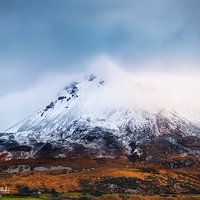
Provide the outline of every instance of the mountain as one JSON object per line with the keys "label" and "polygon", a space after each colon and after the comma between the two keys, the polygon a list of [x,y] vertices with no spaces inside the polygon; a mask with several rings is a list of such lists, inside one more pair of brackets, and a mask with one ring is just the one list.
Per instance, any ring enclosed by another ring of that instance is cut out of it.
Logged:
{"label": "mountain", "polygon": [[[165,108],[152,112],[130,104],[116,104],[121,101],[113,101],[112,92],[106,80],[94,75],[90,75],[78,81],[68,84],[50,104],[26,119],[0,134],[0,154],[3,159],[27,158],[50,157],[88,156],[97,157],[117,157],[123,155],[128,156],[130,160],[141,160],[151,162],[157,162],[171,155],[190,155],[193,157],[200,155],[200,124],[185,117],[172,110]],[[149,89],[139,85],[134,86],[139,90],[147,90]]]}

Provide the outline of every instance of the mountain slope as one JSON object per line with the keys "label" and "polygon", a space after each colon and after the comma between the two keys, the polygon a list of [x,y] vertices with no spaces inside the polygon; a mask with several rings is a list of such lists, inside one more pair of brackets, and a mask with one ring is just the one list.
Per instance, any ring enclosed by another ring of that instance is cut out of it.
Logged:
{"label": "mountain slope", "polygon": [[[25,120],[14,126],[1,134],[0,141],[2,152],[6,151],[11,152],[13,158],[22,157],[22,153],[26,152],[25,156],[31,157],[52,156],[66,156],[70,154],[77,155],[82,154],[100,156],[116,156],[124,154],[129,155],[135,155],[140,158],[144,154],[147,144],[151,145],[152,141],[164,141],[165,146],[170,150],[177,146],[177,153],[185,153],[200,154],[199,146],[184,147],[187,142],[179,145],[178,139],[188,137],[188,141],[195,142],[200,138],[200,125],[197,124],[179,115],[174,111],[165,108],[155,112],[150,112],[136,106],[124,105],[112,103],[112,99],[109,93],[110,89],[106,81],[94,75],[91,75],[77,82],[73,82],[64,88],[59,94],[57,98],[44,108]],[[143,90],[140,85],[136,86],[138,90]]]}

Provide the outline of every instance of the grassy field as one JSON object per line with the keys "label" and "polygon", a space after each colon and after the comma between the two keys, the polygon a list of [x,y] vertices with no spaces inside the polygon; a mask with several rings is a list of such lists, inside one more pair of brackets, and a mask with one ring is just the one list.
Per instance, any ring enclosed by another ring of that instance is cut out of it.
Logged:
{"label": "grassy field", "polygon": [[37,200],[41,198],[37,197],[39,198],[29,197],[13,197],[15,196],[11,197],[6,196],[4,197],[0,197],[1,200],[26,200],[24,199],[29,200]]}
{"label": "grassy field", "polygon": [[0,197],[0,200],[200,200],[200,195],[154,195],[150,196],[146,195],[142,195],[124,194],[116,194],[118,193],[110,194],[104,194],[100,196],[94,196],[90,194],[74,193],[64,193],[64,194],[56,196],[52,196],[48,194],[43,194],[38,197],[24,197],[8,196],[4,196]]}
{"label": "grassy field", "polygon": [[[10,194],[17,194],[27,196],[33,196],[41,192],[42,195],[35,197],[26,197],[6,196],[0,197],[0,200],[12,200],[16,199],[20,200],[24,199],[35,200],[39,199],[42,200],[62,199],[83,200],[130,200],[134,199],[143,200],[162,200],[166,199],[171,200],[200,200],[200,195],[182,195],[185,194],[200,194],[200,183],[199,166],[172,169],[154,165],[141,163],[132,163],[127,160],[127,158],[121,157],[118,159],[67,159],[54,159],[44,160],[40,159],[30,160],[19,160],[0,163],[0,168],[5,169],[9,166],[14,166],[20,164],[28,165],[31,168],[38,166],[47,167],[56,166],[60,165],[71,168],[71,172],[60,170],[48,171],[40,172],[32,171],[20,173],[14,173],[10,174],[6,173],[0,173],[0,187],[8,187],[10,190]],[[165,194],[160,196],[154,194]],[[177,194],[175,195],[166,195],[168,194]],[[151,194],[153,196],[147,196]]]}

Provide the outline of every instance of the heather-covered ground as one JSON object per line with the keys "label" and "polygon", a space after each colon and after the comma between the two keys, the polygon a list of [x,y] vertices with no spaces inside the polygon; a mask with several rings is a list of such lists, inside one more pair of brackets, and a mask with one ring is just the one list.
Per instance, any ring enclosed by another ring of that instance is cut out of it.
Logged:
{"label": "heather-covered ground", "polygon": [[[100,159],[78,158],[71,159],[61,158],[13,160],[0,163],[0,167],[1,171],[0,176],[0,187],[8,187],[11,194],[17,194],[27,196],[31,196],[39,194],[48,193],[58,194],[65,193],[72,195],[77,194],[87,194],[91,195],[93,199],[105,199],[110,195],[114,197],[108,197],[110,199],[120,199],[119,195],[112,195],[115,194],[123,194],[131,198],[136,195],[148,195],[150,200],[151,195],[153,195],[155,200],[159,194],[165,195],[170,195],[170,199],[173,195],[177,196],[182,195],[196,195],[200,194],[200,173],[198,164],[189,167],[185,166],[177,165],[176,168],[170,167],[172,165],[158,165],[140,162],[136,163],[131,162],[125,157],[121,157],[117,159]],[[188,198],[191,196],[186,196],[183,198]],[[162,199],[163,195],[158,197]],[[8,171],[11,166],[12,170]],[[171,160],[166,162],[172,162]]]}

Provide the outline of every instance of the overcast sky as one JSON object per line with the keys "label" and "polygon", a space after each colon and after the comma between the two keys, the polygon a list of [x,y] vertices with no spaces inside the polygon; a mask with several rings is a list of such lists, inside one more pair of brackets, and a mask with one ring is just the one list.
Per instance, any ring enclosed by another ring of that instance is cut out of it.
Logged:
{"label": "overcast sky", "polygon": [[[92,60],[100,55],[106,55],[119,62],[122,67],[133,70],[142,68],[142,63],[165,63],[155,67],[167,70],[171,68],[179,70],[187,68],[187,70],[199,68],[200,48],[200,0],[80,0],[0,0],[0,116],[0,132],[42,106],[52,98],[60,87],[64,85],[65,79],[68,79],[67,74],[78,73],[85,71]],[[153,68],[152,64],[145,64],[145,67]],[[42,100],[38,100],[38,94]]]}

